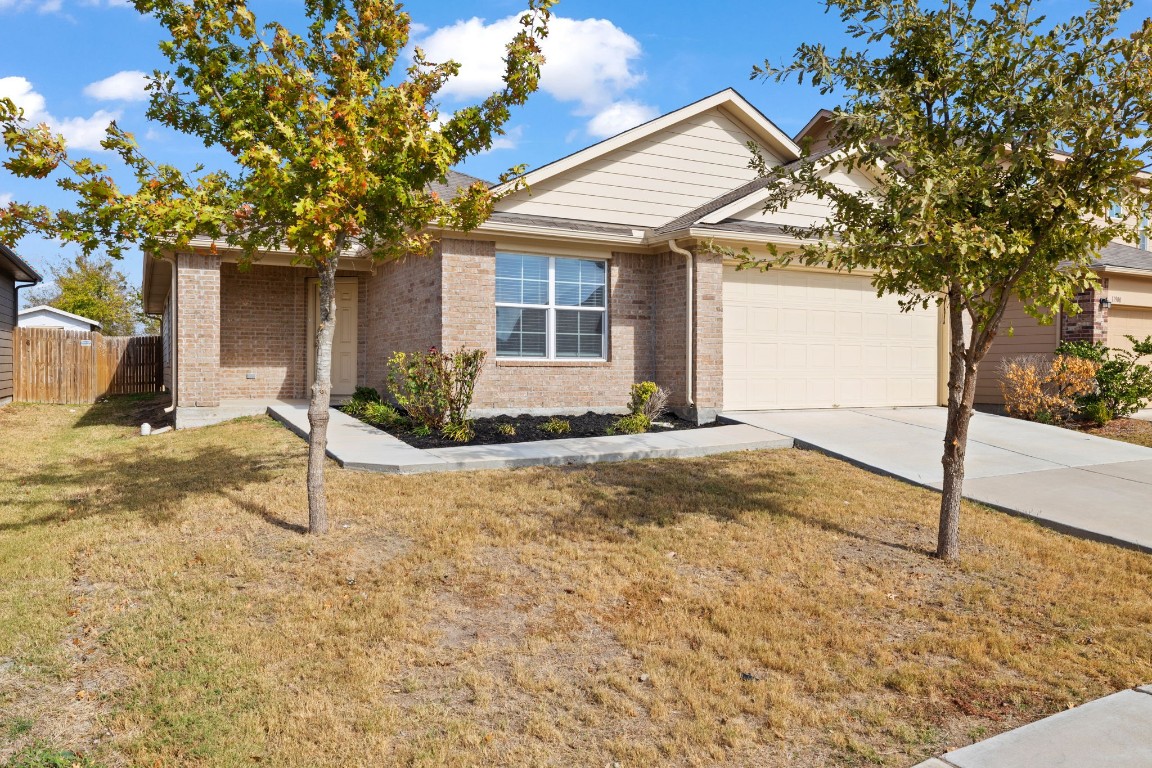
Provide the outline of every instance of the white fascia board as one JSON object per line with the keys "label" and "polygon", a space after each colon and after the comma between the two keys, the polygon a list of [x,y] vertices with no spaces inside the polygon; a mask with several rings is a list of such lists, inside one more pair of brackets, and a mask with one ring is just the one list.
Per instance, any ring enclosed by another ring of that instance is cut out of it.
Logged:
{"label": "white fascia board", "polygon": [[[630,236],[605,233],[558,229],[551,227],[542,227],[511,223],[486,221],[471,232],[488,235],[503,234],[515,236],[526,236],[543,239],[552,239],[582,242],[600,242],[608,244],[639,246],[645,245],[645,238],[648,230],[633,228]],[[448,229],[433,229],[432,231],[455,234],[466,238],[469,233],[463,233]]]}

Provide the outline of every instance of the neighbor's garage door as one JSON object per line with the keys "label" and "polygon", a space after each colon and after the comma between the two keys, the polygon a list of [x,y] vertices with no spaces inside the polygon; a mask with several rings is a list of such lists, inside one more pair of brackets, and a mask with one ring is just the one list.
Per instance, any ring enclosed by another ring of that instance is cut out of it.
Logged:
{"label": "neighbor's garage door", "polygon": [[1125,337],[1130,335],[1141,341],[1152,334],[1152,309],[1145,309],[1130,307],[1124,307],[1114,304],[1109,311],[1108,322],[1108,346],[1119,349],[1130,350],[1133,344]]}
{"label": "neighbor's garage door", "polygon": [[936,307],[902,314],[894,297],[878,298],[867,277],[795,270],[741,271],[728,267],[724,277],[724,397],[726,410],[931,405],[937,404],[938,314]]}

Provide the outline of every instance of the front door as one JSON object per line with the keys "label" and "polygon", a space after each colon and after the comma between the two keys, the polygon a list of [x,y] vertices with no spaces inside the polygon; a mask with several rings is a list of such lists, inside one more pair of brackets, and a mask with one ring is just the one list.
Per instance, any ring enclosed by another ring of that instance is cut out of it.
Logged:
{"label": "front door", "polygon": [[[332,396],[347,396],[353,394],[357,382],[358,278],[336,278],[336,319],[332,355]],[[308,364],[310,388],[315,379],[315,357],[314,353],[315,335],[319,319],[319,281],[312,281],[310,300],[311,310],[309,320]]]}

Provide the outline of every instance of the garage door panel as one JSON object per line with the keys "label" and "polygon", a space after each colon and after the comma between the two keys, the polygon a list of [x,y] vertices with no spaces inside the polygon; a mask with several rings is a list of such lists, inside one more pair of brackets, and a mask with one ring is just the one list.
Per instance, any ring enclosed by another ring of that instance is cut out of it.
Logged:
{"label": "garage door panel", "polygon": [[877,298],[866,276],[782,270],[736,272],[726,268],[724,293],[725,407],[731,409],[838,407],[935,404],[936,400],[936,354],[938,314],[936,308],[903,315],[894,297]]}
{"label": "garage door panel", "polygon": [[1140,341],[1152,334],[1152,309],[1141,309],[1130,307],[1120,307],[1113,305],[1109,312],[1108,323],[1108,347],[1126,350],[1132,350],[1132,343],[1126,336],[1130,335]]}
{"label": "garage door panel", "polygon": [[749,329],[755,333],[762,334],[773,334],[777,333],[779,326],[778,310],[771,308],[755,307],[749,313],[750,322]]}

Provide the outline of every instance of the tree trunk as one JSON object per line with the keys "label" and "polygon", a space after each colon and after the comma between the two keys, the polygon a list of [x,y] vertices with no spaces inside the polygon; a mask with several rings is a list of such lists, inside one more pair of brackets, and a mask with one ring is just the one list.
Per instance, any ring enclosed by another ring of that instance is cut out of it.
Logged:
{"label": "tree trunk", "polygon": [[962,312],[957,301],[949,300],[950,340],[947,425],[944,439],[943,468],[943,481],[936,556],[944,560],[956,560],[959,554],[959,521],[963,487],[968,430],[973,411],[978,365],[978,361],[971,362],[965,346]]}
{"label": "tree trunk", "polygon": [[325,262],[317,265],[319,280],[319,311],[315,341],[315,370],[308,415],[310,428],[307,479],[307,489],[309,509],[309,532],[313,534],[327,534],[328,528],[324,474],[331,393],[332,350],[335,320],[335,285],[338,256],[332,256]]}

